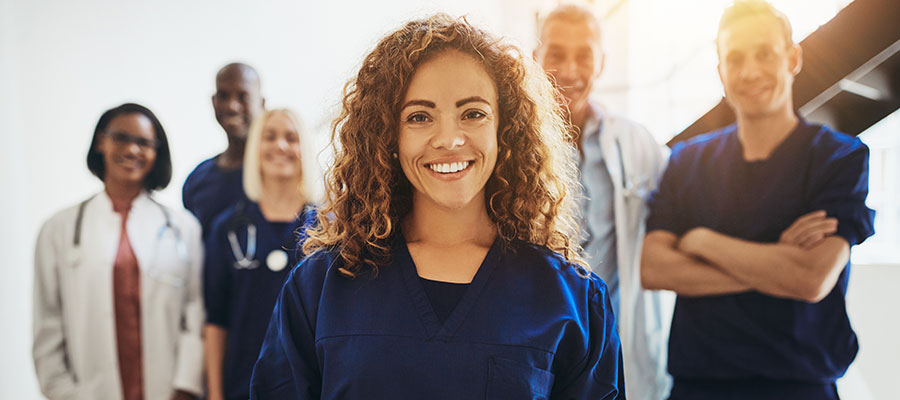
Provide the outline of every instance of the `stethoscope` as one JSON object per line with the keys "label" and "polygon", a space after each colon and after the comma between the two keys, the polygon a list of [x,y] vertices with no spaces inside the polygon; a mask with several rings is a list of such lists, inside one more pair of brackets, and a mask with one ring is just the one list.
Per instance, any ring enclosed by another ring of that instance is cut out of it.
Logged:
{"label": "stethoscope", "polygon": [[[260,260],[256,259],[256,251],[257,227],[253,222],[244,212],[246,205],[243,200],[236,205],[236,214],[230,222],[227,236],[231,250],[235,260],[233,264],[235,269],[244,270],[255,269],[259,267]],[[289,259],[285,245],[270,251],[266,258],[265,262],[268,269],[274,272],[278,272],[282,270],[287,266]],[[246,252],[242,251],[236,232],[241,225],[246,225],[247,233],[247,248]],[[305,215],[309,207],[308,205],[300,215]],[[291,233],[291,241],[293,241],[294,235],[293,230]]]}
{"label": "stethoscope", "polygon": [[[174,285],[179,286],[184,283],[184,278],[165,275],[157,265],[156,258],[159,253],[159,245],[164,238],[167,232],[172,232],[175,241],[176,253],[181,260],[186,262],[188,259],[188,253],[187,248],[180,231],[172,222],[171,216],[168,210],[161,204],[152,198],[149,198],[151,202],[157,205],[163,214],[165,219],[165,223],[160,229],[157,236],[156,248],[152,253],[154,258],[150,264],[149,272],[153,277],[170,283]],[[81,237],[84,214],[87,203],[91,201],[96,195],[83,201],[79,204],[75,222],[75,227],[73,241],[73,248],[69,258],[70,265],[77,266],[81,259],[82,254],[81,243]]]}

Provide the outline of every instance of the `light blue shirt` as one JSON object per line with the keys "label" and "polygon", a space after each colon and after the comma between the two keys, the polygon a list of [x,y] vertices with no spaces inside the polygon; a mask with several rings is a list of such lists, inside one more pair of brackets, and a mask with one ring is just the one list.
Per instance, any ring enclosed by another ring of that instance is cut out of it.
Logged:
{"label": "light blue shirt", "polygon": [[604,125],[598,111],[593,109],[592,114],[586,122],[582,134],[582,155],[579,160],[580,182],[583,187],[583,196],[580,209],[580,232],[579,239],[584,251],[584,255],[593,272],[605,281],[609,288],[613,309],[617,314],[619,310],[619,280],[617,270],[616,234],[613,199],[614,187],[604,160],[600,142],[600,134]]}

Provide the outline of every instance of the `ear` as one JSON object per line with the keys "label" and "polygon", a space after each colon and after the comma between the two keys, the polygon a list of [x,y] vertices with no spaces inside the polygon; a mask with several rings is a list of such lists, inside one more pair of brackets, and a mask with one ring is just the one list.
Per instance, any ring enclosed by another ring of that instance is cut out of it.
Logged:
{"label": "ear", "polygon": [[599,55],[598,66],[597,70],[596,68],[595,78],[599,77],[601,75],[605,68],[605,63],[606,57],[605,52],[601,51]]}
{"label": "ear", "polygon": [[717,72],[721,83],[724,89],[725,80],[724,82],[723,72],[723,68],[724,68],[721,62],[718,62],[717,65]]}
{"label": "ear", "polygon": [[794,42],[789,50],[790,52],[789,65],[792,75],[796,76],[802,69],[803,58],[803,54],[802,47]]}

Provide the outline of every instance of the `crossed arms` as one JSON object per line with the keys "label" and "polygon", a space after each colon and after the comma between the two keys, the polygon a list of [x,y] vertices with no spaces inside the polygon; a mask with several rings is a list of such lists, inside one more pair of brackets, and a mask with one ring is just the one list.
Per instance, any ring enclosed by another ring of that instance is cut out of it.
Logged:
{"label": "crossed arms", "polygon": [[703,296],[736,293],[754,290],[773,296],[817,303],[830,293],[849,258],[849,243],[839,236],[831,236],[837,230],[837,219],[826,217],[825,211],[815,211],[799,218],[783,232],[778,243],[758,243],[735,238],[704,227],[693,228],[680,237],[668,231],[654,230],[645,235],[641,265],[641,277],[644,288],[653,290],[666,289],[687,296]]}

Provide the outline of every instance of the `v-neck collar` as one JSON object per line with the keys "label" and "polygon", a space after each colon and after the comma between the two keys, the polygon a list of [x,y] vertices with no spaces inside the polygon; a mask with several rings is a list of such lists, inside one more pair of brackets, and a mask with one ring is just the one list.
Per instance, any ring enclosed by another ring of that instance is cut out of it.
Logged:
{"label": "v-neck collar", "polygon": [[276,232],[272,222],[268,221],[262,213],[258,203],[254,202],[250,202],[247,208],[247,212],[252,213],[256,220],[260,221],[262,226],[257,226],[257,230],[262,229],[266,231],[266,235],[275,239],[279,247],[273,247],[272,250],[278,249],[288,251],[296,250],[299,244],[297,232],[302,226],[304,222],[307,205],[305,205],[303,209],[293,221],[280,221],[288,224],[286,231]]}
{"label": "v-neck collar", "polygon": [[499,235],[493,242],[471,282],[457,305],[442,324],[439,320],[420,280],[416,266],[409,252],[405,237],[398,231],[394,245],[394,263],[400,267],[404,282],[423,327],[427,340],[447,340],[452,337],[462,324],[467,315],[476,304],[481,293],[497,265],[502,253]]}

